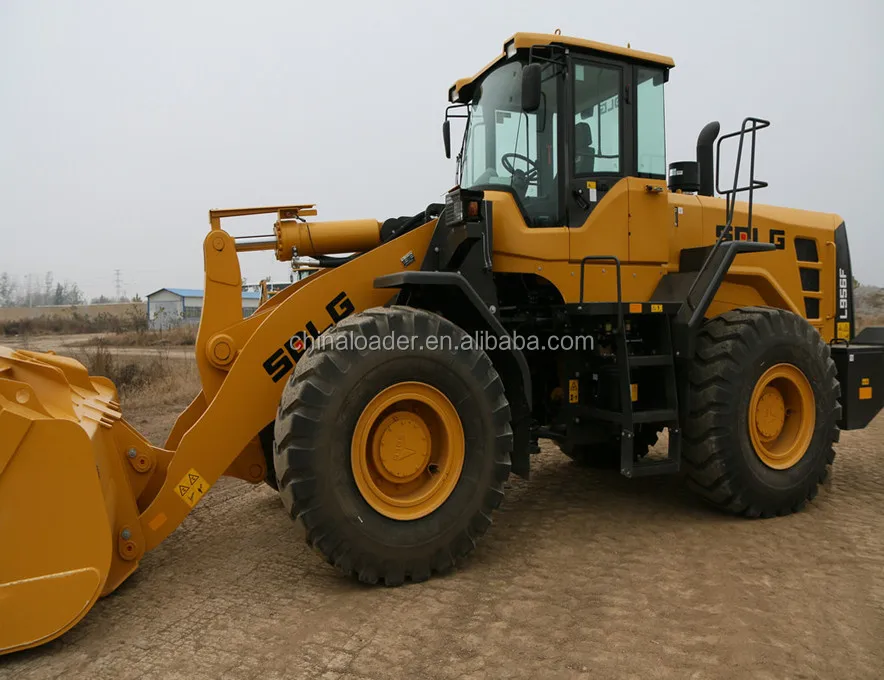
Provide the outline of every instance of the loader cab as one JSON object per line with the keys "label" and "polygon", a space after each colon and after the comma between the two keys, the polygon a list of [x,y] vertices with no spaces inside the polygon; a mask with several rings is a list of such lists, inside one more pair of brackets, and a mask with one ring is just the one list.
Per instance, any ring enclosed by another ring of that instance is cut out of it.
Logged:
{"label": "loader cab", "polygon": [[623,177],[666,179],[664,87],[672,61],[666,57],[555,35],[517,34],[506,43],[502,56],[474,78],[458,81],[448,94],[452,104],[446,117],[466,117],[466,126],[458,161],[458,181],[463,188],[511,192],[528,226],[581,226],[604,195]]}

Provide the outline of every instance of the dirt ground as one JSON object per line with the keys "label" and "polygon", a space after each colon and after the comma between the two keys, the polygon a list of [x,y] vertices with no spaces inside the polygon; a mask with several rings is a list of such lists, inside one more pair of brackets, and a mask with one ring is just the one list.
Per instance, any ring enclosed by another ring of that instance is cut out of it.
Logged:
{"label": "dirt ground", "polygon": [[[0,344],[15,349],[24,349],[41,352],[48,351],[54,351],[60,354],[68,355],[94,343],[107,335],[93,332],[92,334],[76,334],[48,335],[24,337],[20,336],[0,336]],[[153,347],[139,346],[111,346],[106,348],[115,354],[130,357],[147,357],[159,355],[170,358],[179,359],[192,359],[194,352],[193,346],[157,346]]]}
{"label": "dirt ground", "polygon": [[[175,534],[142,561],[141,568],[113,595],[99,602],[83,621],[62,638],[40,648],[0,658],[0,678],[166,678],[182,680],[252,678],[881,678],[884,666],[884,417],[864,431],[844,434],[830,481],[806,511],[791,517],[752,521],[725,516],[701,504],[674,478],[627,480],[617,474],[577,468],[548,444],[535,460],[531,483],[513,478],[505,502],[480,546],[455,574],[395,589],[362,586],[340,575],[306,547],[300,526],[290,521],[270,488],[221,479]],[[155,441],[162,441],[178,410],[167,407],[133,414],[133,422]]]}

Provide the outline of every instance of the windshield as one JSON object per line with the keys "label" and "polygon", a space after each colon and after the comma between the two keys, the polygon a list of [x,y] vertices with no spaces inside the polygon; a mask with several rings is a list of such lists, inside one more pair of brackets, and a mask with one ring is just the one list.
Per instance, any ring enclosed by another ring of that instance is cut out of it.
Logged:
{"label": "windshield", "polygon": [[486,76],[477,88],[468,107],[469,115],[460,162],[460,185],[465,188],[490,189],[508,187],[517,197],[528,223],[537,226],[548,226],[560,223],[560,216],[557,183],[557,91],[559,79],[554,65],[547,65],[543,70],[541,105],[536,112],[526,113],[521,110],[521,62],[513,61],[502,65]]}

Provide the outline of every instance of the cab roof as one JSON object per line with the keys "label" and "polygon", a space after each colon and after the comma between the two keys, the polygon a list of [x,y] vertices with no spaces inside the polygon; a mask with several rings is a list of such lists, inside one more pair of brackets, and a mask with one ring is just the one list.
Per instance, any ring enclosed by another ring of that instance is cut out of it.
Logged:
{"label": "cab roof", "polygon": [[632,49],[628,47],[617,46],[579,38],[554,34],[532,33],[516,33],[505,41],[502,53],[473,76],[457,80],[451,89],[450,94],[452,95],[482,77],[489,69],[507,58],[507,49],[526,49],[537,46],[561,45],[575,49],[582,52],[610,55],[635,61],[655,64],[668,68],[674,67],[674,61],[669,57]]}

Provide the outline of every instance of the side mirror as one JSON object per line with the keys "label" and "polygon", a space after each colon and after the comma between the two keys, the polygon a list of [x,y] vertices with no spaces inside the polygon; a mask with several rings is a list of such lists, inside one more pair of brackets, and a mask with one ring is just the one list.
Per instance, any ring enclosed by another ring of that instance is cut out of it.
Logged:
{"label": "side mirror", "polygon": [[450,122],[447,118],[443,123],[442,130],[443,134],[443,138],[445,153],[446,158],[451,159],[451,150],[450,127]]}
{"label": "side mirror", "polygon": [[521,103],[523,111],[528,113],[536,111],[539,107],[541,102],[541,75],[542,69],[540,63],[533,63],[525,66],[522,71],[522,80]]}

